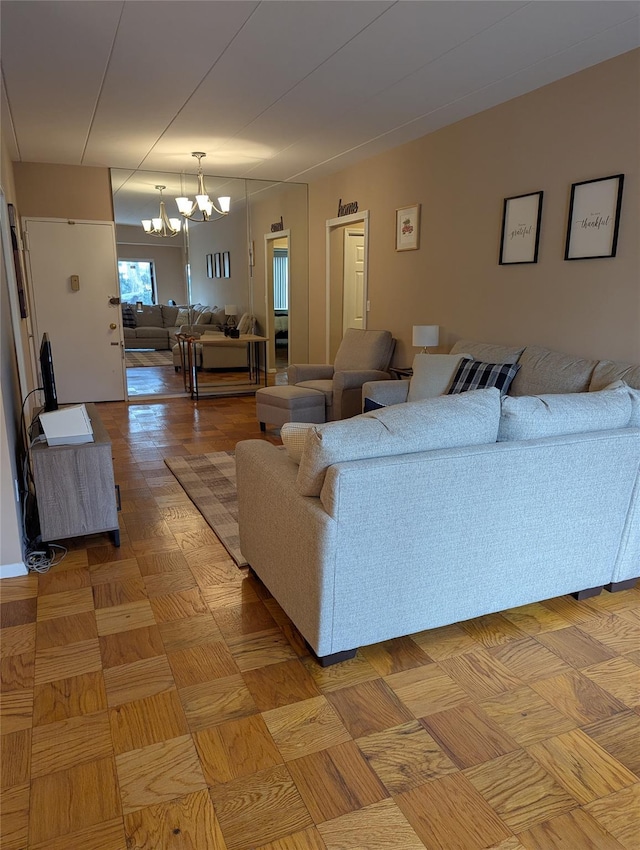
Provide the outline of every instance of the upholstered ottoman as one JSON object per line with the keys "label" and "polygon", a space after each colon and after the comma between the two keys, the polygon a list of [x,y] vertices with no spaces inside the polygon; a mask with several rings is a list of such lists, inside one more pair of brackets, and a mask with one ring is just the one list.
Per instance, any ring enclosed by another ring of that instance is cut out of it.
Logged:
{"label": "upholstered ottoman", "polygon": [[284,385],[280,386],[265,387],[256,391],[256,415],[263,432],[267,422],[278,427],[288,422],[325,423],[325,394],[320,391],[301,387]]}

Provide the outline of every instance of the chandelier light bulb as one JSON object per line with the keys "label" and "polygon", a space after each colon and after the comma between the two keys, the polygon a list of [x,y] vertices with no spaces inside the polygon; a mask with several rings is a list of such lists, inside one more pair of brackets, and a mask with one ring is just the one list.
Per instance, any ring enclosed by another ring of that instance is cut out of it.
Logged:
{"label": "chandelier light bulb", "polygon": [[160,191],[160,203],[159,216],[151,219],[146,219],[142,220],[142,225],[145,233],[155,236],[171,238],[179,233],[181,228],[181,221],[177,218],[173,218],[169,219],[167,215],[164,201],[162,197],[162,192],[166,187],[163,185],[156,185],[156,189]]}
{"label": "chandelier light bulb", "polygon": [[219,217],[227,215],[230,210],[230,196],[218,198],[219,207],[215,205],[208,195],[205,185],[201,161],[206,156],[205,152],[192,152],[192,156],[198,158],[198,169],[197,173],[198,187],[194,203],[187,197],[176,197],[176,204],[181,215],[192,221],[199,222],[210,221],[215,210]]}

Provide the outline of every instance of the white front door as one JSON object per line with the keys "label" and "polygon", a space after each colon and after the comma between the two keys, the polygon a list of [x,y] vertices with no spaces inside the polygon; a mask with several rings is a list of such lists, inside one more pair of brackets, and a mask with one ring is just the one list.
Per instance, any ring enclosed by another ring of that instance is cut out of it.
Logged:
{"label": "white front door", "polygon": [[26,255],[31,291],[37,348],[43,333],[47,333],[51,343],[58,401],[63,404],[93,401],[116,401],[125,399],[125,383],[123,338],[115,244],[114,225],[109,222],[70,222],[66,220],[25,218],[24,223]]}
{"label": "white front door", "polygon": [[364,279],[364,233],[347,228],[344,237],[344,272],[343,295],[343,333],[348,328],[365,328]]}

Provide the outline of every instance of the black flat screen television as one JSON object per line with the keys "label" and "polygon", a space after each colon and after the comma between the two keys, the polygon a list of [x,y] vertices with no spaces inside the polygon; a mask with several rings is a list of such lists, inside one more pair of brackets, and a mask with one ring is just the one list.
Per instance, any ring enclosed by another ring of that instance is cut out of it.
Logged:
{"label": "black flat screen television", "polygon": [[58,407],[51,344],[47,333],[44,333],[42,338],[39,357],[42,382],[42,389],[44,393],[44,409],[46,412],[58,410]]}

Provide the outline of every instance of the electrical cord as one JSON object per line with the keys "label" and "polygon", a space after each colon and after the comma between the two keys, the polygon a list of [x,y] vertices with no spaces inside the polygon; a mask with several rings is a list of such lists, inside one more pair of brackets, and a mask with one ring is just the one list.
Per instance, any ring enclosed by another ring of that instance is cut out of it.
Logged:
{"label": "electrical cord", "polygon": [[21,417],[21,427],[24,444],[24,455],[22,465],[22,482],[21,517],[23,546],[25,554],[24,562],[28,570],[42,574],[47,572],[54,566],[60,563],[66,555],[68,550],[62,545],[54,543],[47,543],[43,549],[37,519],[35,488],[31,466],[31,449],[37,444],[46,442],[46,436],[41,434],[32,439],[31,435],[38,416],[34,416],[29,426],[26,425],[24,414],[26,402],[30,395],[43,389],[39,387],[27,394],[22,404]]}
{"label": "electrical cord", "polygon": [[[49,543],[47,550],[33,550],[27,553],[25,560],[25,564],[30,571],[36,572],[42,574],[48,572],[50,568],[60,563],[64,558],[69,550],[59,544]],[[60,550],[62,554],[56,560],[54,550]]]}

